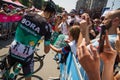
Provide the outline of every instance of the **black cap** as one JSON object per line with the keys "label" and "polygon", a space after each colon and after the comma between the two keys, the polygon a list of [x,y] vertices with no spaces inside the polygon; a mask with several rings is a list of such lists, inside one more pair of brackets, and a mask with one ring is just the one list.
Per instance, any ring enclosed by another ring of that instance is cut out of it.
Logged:
{"label": "black cap", "polygon": [[44,11],[52,12],[56,12],[56,7],[55,3],[51,0],[49,2],[48,0]]}

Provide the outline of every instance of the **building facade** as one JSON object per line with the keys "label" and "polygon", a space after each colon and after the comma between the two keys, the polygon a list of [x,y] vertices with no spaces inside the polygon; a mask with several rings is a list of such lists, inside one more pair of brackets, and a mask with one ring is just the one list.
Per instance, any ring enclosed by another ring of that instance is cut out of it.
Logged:
{"label": "building facade", "polygon": [[76,11],[77,9],[78,13],[81,13],[86,12],[90,14],[90,16],[94,17],[92,16],[97,15],[99,15],[96,17],[100,17],[101,12],[102,10],[106,5],[108,0],[78,0],[76,4]]}

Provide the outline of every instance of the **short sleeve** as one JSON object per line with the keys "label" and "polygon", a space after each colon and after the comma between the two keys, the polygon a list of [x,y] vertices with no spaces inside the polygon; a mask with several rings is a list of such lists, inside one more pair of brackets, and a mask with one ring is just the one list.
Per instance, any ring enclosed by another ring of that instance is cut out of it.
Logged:
{"label": "short sleeve", "polygon": [[46,31],[45,36],[45,40],[44,44],[47,45],[51,44],[50,43],[51,36],[52,32],[51,26],[50,25],[46,25],[45,27]]}

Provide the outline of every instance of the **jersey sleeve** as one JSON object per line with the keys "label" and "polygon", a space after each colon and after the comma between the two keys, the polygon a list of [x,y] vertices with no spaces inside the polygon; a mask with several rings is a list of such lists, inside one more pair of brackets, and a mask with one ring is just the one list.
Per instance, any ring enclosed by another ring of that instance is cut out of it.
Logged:
{"label": "jersey sleeve", "polygon": [[44,44],[47,45],[51,44],[50,43],[50,41],[52,30],[50,25],[46,25],[45,27],[46,29],[45,40]]}

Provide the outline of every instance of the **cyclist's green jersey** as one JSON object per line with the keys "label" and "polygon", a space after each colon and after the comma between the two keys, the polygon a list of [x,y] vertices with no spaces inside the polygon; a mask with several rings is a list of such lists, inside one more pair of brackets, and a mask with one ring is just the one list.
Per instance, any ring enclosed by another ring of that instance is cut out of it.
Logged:
{"label": "cyclist's green jersey", "polygon": [[51,26],[47,23],[46,19],[39,15],[35,13],[28,13],[28,15],[24,16],[20,22],[18,23],[17,28],[15,35],[14,41],[12,43],[10,47],[10,52],[12,56],[19,59],[24,61],[27,58],[34,53],[34,49],[36,45],[43,35],[44,37],[44,41],[45,39],[44,43],[45,45],[49,45],[50,43],[51,31],[52,33],[51,28]]}

